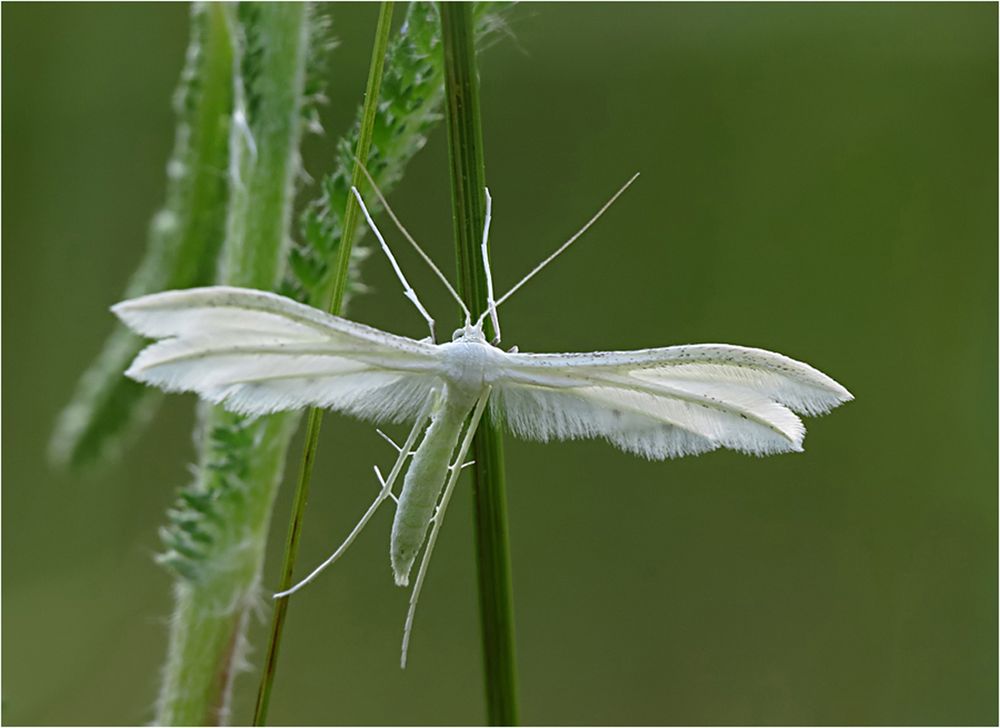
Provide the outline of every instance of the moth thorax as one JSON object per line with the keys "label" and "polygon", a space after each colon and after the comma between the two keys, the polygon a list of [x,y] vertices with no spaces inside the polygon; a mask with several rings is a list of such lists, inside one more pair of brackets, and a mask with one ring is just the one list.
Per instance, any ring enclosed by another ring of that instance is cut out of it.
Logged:
{"label": "moth thorax", "polygon": [[496,369],[496,352],[494,348],[483,341],[461,340],[442,345],[444,356],[445,373],[449,384],[456,388],[477,396],[488,382],[488,373]]}

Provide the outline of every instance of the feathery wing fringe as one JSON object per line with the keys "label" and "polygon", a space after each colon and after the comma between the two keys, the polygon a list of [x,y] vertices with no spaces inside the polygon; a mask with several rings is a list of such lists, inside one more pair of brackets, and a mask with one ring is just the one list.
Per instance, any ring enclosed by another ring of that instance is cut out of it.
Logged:
{"label": "feathery wing fringe", "polygon": [[723,447],[758,455],[801,450],[805,429],[795,412],[820,415],[853,397],[834,380],[806,364],[766,350],[718,344],[706,344],[620,352],[599,352],[583,354],[509,354],[504,380],[497,385],[493,406],[516,435],[539,440],[602,437],[623,450],[654,459],[702,453]]}

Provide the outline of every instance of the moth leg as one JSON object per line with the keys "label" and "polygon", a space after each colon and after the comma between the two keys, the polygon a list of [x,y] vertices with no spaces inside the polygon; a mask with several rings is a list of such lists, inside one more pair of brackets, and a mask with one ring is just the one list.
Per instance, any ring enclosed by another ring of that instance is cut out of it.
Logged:
{"label": "moth leg", "polygon": [[473,412],[453,465],[449,468],[450,474],[434,515],[432,528],[426,544],[409,602],[409,606],[404,628],[401,657],[401,668],[405,669],[409,644],[416,608],[428,567],[431,555],[438,536],[445,512],[463,467],[455,467],[463,461],[470,447],[491,391],[489,386],[479,400]]}
{"label": "moth leg", "polygon": [[[402,452],[402,447],[396,443],[393,439],[380,429],[376,427],[376,432],[393,447],[396,451],[398,453]],[[412,456],[415,455],[416,450],[412,450],[408,452],[408,456]]]}
{"label": "moth leg", "polygon": [[405,227],[401,223],[366,167],[356,156],[355,159],[367,179],[383,207],[398,229],[425,262],[434,272],[457,303],[463,312],[466,326],[471,325],[471,313],[461,297],[439,268],[417,242]]}
{"label": "moth leg", "polygon": [[[449,472],[457,470],[462,470],[475,464],[476,460],[471,460],[459,466],[456,460],[456,462],[448,466]],[[441,509],[440,503],[435,509],[434,515],[432,516],[431,521],[432,522],[436,520]],[[398,505],[398,498],[397,503]]]}
{"label": "moth leg", "polygon": [[356,198],[367,222],[380,244],[383,251],[387,257],[397,277],[404,287],[404,296],[413,303],[428,324],[432,341],[436,341],[435,334],[435,322],[420,301],[415,291],[409,283],[384,239],[371,217],[357,189],[353,186],[351,190]]}
{"label": "moth leg", "polygon": [[337,560],[353,542],[384,500],[391,497],[395,500],[391,488],[399,476],[408,457],[406,453],[412,448],[429,418],[431,409],[437,400],[437,392],[434,390],[418,416],[387,478],[383,479],[376,467],[376,472],[382,485],[379,494],[348,536],[335,552],[303,579],[290,589],[275,594],[273,598],[280,598],[288,596],[297,591],[313,580],[325,569]]}
{"label": "moth leg", "polygon": [[492,198],[488,188],[484,188],[485,200],[485,218],[482,238],[481,249],[487,288],[487,309],[494,331],[494,337],[491,343],[495,346],[499,345],[501,338],[500,326],[497,314],[493,283],[488,250],[488,240],[492,214]]}
{"label": "moth leg", "polygon": [[388,498],[396,499],[391,489],[401,469],[402,463],[406,460],[406,456],[400,453],[388,479],[383,479],[376,465],[376,472],[381,484],[381,488],[378,495],[344,541],[337,550],[306,577],[290,589],[275,594],[273,598],[280,598],[288,596],[297,591],[313,580],[325,569],[339,559],[360,533],[381,504]]}
{"label": "moth leg", "polygon": [[380,485],[384,492],[398,505],[398,497],[394,494],[384,478],[378,466],[376,464],[373,468]]}

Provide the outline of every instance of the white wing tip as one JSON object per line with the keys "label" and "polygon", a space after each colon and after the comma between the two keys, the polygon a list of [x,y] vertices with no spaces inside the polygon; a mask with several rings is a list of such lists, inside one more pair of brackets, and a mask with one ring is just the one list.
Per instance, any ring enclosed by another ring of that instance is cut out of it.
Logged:
{"label": "white wing tip", "polygon": [[803,413],[812,416],[823,415],[842,405],[855,399],[854,395],[842,385],[831,378],[827,377],[826,390],[829,394],[829,396],[801,403],[802,405]]}
{"label": "white wing tip", "polygon": [[130,299],[118,302],[110,307],[110,311],[123,323],[131,329],[138,332],[134,318],[138,307],[136,304],[142,301],[142,297],[137,299]]}
{"label": "white wing tip", "polygon": [[145,383],[143,376],[143,370],[139,367],[135,361],[134,361],[124,373],[124,376],[138,382]]}
{"label": "white wing tip", "polygon": [[177,289],[143,295],[117,302],[109,308],[117,316],[124,319],[124,317],[132,313],[137,312],[152,305],[161,304],[165,300],[169,300],[180,295],[190,294],[201,289]]}

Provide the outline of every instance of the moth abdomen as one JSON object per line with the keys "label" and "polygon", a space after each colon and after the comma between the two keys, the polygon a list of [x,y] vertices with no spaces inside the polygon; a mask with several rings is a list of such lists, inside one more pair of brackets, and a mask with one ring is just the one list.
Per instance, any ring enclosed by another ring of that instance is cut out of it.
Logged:
{"label": "moth abdomen", "polygon": [[408,584],[411,569],[425,537],[446,479],[453,455],[465,420],[472,407],[452,387],[446,386],[441,400],[431,416],[431,423],[415,453],[405,476],[391,533],[390,552],[391,563],[397,585],[403,586]]}

